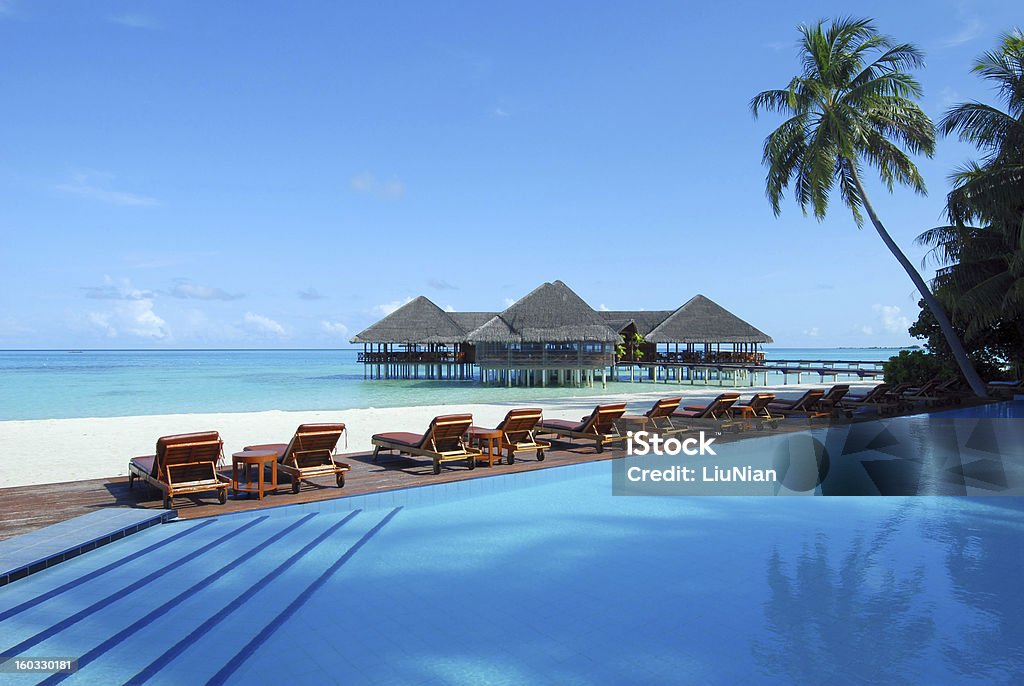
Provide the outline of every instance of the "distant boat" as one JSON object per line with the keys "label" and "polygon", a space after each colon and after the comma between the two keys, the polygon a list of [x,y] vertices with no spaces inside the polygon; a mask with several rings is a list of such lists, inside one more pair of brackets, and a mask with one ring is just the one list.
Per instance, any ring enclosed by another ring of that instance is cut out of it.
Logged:
{"label": "distant boat", "polygon": [[80,354],[84,352],[81,350],[70,350],[66,352],[69,354]]}

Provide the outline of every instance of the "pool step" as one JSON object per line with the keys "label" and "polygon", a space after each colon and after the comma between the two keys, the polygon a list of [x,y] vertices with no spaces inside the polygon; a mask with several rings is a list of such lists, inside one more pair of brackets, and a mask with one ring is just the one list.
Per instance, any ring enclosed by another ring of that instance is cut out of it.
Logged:
{"label": "pool step", "polygon": [[0,541],[0,586],[6,585],[92,550],[176,517],[176,512],[164,510],[159,511],[119,507],[105,508],[24,534]]}
{"label": "pool step", "polygon": [[[224,682],[275,630],[399,511],[393,511],[260,519],[225,519],[186,536],[190,553],[171,543],[119,565],[107,561],[107,571],[83,570],[81,584],[62,578],[56,589],[40,593],[41,600],[0,620],[0,653],[78,655],[78,674],[56,674],[40,683],[87,683],[98,680],[111,683],[142,683],[163,672],[175,674],[176,682]],[[0,591],[0,614],[5,610],[5,595]]]}

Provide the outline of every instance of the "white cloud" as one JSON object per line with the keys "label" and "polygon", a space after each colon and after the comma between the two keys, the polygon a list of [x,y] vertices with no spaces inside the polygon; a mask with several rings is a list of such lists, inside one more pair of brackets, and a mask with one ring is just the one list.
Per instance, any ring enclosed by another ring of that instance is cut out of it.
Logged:
{"label": "white cloud", "polygon": [[598,307],[598,311],[606,312],[611,310],[603,303],[601,303]]}
{"label": "white cloud", "polygon": [[403,300],[397,300],[380,304],[373,308],[374,312],[386,317],[414,299],[411,297],[407,297]]}
{"label": "white cloud", "polygon": [[500,106],[495,106],[492,111],[494,115],[500,118],[507,118],[512,116],[509,111]]}
{"label": "white cloud", "polygon": [[247,328],[259,334],[266,335],[271,335],[281,337],[285,337],[287,333],[284,327],[276,321],[268,317],[250,312],[246,312],[244,316],[244,323]]}
{"label": "white cloud", "polygon": [[348,328],[344,323],[324,320],[321,323],[321,327],[323,331],[331,335],[338,336],[344,336],[348,333]]}
{"label": "white cloud", "polygon": [[513,298],[507,297],[503,299],[504,305],[504,307],[507,308],[513,305],[517,300]]}
{"label": "white cloud", "polygon": [[388,180],[380,180],[369,172],[362,172],[352,177],[350,184],[351,189],[357,193],[390,200],[397,200],[404,196],[406,189],[404,183],[395,178]]}
{"label": "white cloud", "polygon": [[173,297],[185,299],[210,300],[220,300],[227,301],[239,299],[245,296],[241,294],[231,294],[219,288],[205,286],[184,282],[176,284],[170,293]]}
{"label": "white cloud", "polygon": [[154,29],[159,28],[159,24],[151,17],[140,14],[123,14],[111,16],[109,19],[111,22],[131,28],[144,29]]}
{"label": "white cloud", "polygon": [[444,311],[450,313],[455,312],[457,311],[451,304],[445,306]]}
{"label": "white cloud", "polygon": [[111,300],[145,300],[152,299],[155,294],[151,291],[134,288],[129,279],[115,279],[105,274],[102,286],[82,287],[86,292],[86,297],[90,299]]}
{"label": "white cloud", "polygon": [[897,306],[893,305],[886,305],[876,304],[872,307],[877,313],[883,329],[888,333],[906,334],[912,322],[909,318],[901,313],[901,309]]}
{"label": "white cloud", "polygon": [[124,335],[155,340],[169,339],[171,334],[167,322],[154,312],[152,299],[142,299],[138,300],[126,300],[103,312],[89,312],[86,317],[88,323],[94,330],[109,338],[117,338]]}
{"label": "white cloud", "polygon": [[820,332],[818,327],[812,327],[801,332],[806,336],[813,337],[818,337]]}
{"label": "white cloud", "polygon": [[70,183],[59,184],[55,187],[59,192],[117,206],[152,207],[159,205],[158,201],[154,198],[127,192],[110,189],[107,184],[112,177],[110,175],[93,172],[74,172]]}
{"label": "white cloud", "polygon": [[982,33],[986,25],[977,17],[968,17],[963,20],[963,24],[959,31],[940,41],[941,46],[947,48],[957,47],[978,38]]}
{"label": "white cloud", "polygon": [[867,336],[873,335],[874,331],[873,327],[869,325],[866,325],[861,327],[861,332],[866,335],[869,335]]}

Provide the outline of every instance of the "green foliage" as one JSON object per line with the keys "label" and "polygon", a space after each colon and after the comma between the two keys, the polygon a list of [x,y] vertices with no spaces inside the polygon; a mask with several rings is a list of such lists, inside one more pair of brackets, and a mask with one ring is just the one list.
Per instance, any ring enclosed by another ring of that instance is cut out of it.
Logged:
{"label": "green foliage", "polygon": [[[996,51],[987,52],[975,62],[973,70],[996,88],[1001,107],[978,102],[961,103],[948,110],[939,126],[941,131],[977,146],[981,160],[968,162],[951,176],[953,187],[947,198],[948,224],[922,233],[917,242],[933,247],[928,256],[941,265],[932,287],[941,292],[955,326],[962,331],[966,347],[997,365],[1008,362],[1019,372],[1024,362],[1024,36],[1017,31],[1004,35]],[[936,343],[933,347],[938,352],[942,347]],[[920,321],[925,332],[927,322]]]}
{"label": "green foliage", "polygon": [[884,366],[884,377],[886,382],[894,384],[903,383],[912,383],[918,386],[935,377],[948,377],[953,375],[955,367],[943,360],[938,356],[918,350],[911,351],[901,350],[898,356],[890,357]]}
{"label": "green foliage", "polygon": [[616,355],[618,359],[627,358],[638,360],[642,360],[644,354],[641,348],[642,344],[645,343],[645,338],[637,332],[633,332],[631,335],[627,334],[622,334],[623,342],[616,346]]}
{"label": "green foliage", "polygon": [[862,201],[858,185],[864,162],[875,168],[890,191],[896,183],[907,184],[922,195],[925,191],[924,180],[906,152],[931,156],[935,145],[935,126],[915,101],[922,93],[920,85],[907,71],[923,66],[923,55],[913,44],[899,43],[879,33],[870,20],[846,18],[799,27],[802,70],[785,88],[765,91],[752,98],[750,106],[755,119],[762,110],[779,113],[788,118],[764,140],[763,161],[767,167],[766,192],[776,215],[780,214],[782,194],[790,185],[803,212],[810,210],[818,220],[824,219],[832,190],[838,181],[840,195],[860,226]]}
{"label": "green foliage", "polygon": [[[1012,369],[1024,350],[1024,322],[1002,322],[997,325],[973,335],[967,335],[963,329],[954,324],[974,367],[983,378],[989,380],[1016,377],[1017,370]],[[919,301],[920,313],[917,319],[908,330],[912,336],[924,340],[928,352],[951,370],[949,376],[955,372],[956,366],[951,350],[934,317],[923,301]],[[936,295],[945,302],[949,297],[948,291],[940,288]]]}

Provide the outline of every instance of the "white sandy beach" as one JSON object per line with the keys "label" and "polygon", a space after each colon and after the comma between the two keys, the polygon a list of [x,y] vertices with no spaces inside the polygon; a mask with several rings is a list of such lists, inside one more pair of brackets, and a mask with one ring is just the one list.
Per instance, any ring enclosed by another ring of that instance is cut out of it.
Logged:
{"label": "white sandy beach", "polygon": [[[686,404],[710,400],[723,390],[741,391],[744,400],[757,391],[773,392],[780,397],[797,397],[810,387],[827,388],[830,384],[813,384],[728,388],[666,384],[642,384],[636,393],[504,403],[353,409],[333,411],[276,411],[233,413],[181,414],[119,417],[0,421],[0,488],[127,475],[127,463],[132,456],[152,454],[158,436],[208,430],[218,430],[224,442],[225,456],[242,449],[245,445],[272,442],[288,442],[298,424],[316,422],[344,422],[348,428],[338,452],[370,451],[372,434],[388,431],[424,431],[433,417],[440,414],[471,412],[477,425],[494,426],[512,406],[541,406],[548,418],[578,420],[600,402],[628,401],[631,414],[647,411],[655,398],[682,395]],[[854,389],[872,387],[876,382],[840,381]]]}

